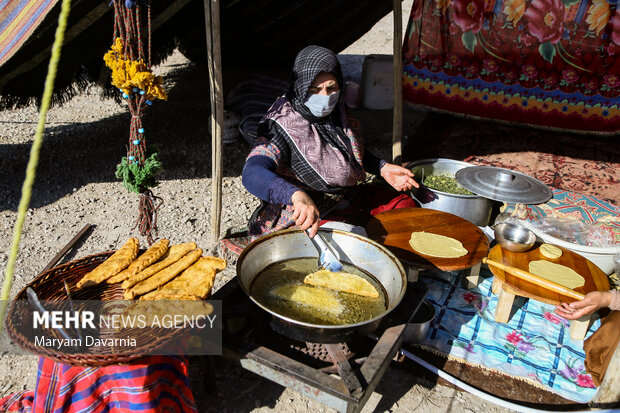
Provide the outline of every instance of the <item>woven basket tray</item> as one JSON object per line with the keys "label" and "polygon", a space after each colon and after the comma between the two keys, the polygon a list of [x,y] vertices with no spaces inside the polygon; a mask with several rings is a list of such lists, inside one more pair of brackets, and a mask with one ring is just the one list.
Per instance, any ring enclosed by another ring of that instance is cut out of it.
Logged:
{"label": "woven basket tray", "polygon": [[[148,354],[152,354],[180,333],[180,329],[161,329],[162,333],[155,337],[151,334],[145,334],[141,335],[139,329],[132,330],[132,337],[136,339],[136,348],[129,353],[118,353],[118,348],[96,348],[96,353],[83,353],[75,354],[63,353],[53,348],[36,346],[31,339],[20,332],[32,327],[29,319],[23,306],[18,306],[13,302],[9,310],[6,321],[7,331],[12,341],[25,350],[61,363],[77,366],[95,367],[116,364],[124,364],[132,362]],[[48,300],[67,300],[67,296],[64,288],[63,279],[68,283],[74,301],[83,300],[124,300],[123,295],[124,291],[120,284],[103,284],[79,290],[75,290],[75,285],[84,275],[92,270],[116,251],[108,251],[83,258],[49,269],[41,274],[27,286],[19,292],[14,300],[27,300],[26,288],[30,287],[34,290],[41,301]]]}

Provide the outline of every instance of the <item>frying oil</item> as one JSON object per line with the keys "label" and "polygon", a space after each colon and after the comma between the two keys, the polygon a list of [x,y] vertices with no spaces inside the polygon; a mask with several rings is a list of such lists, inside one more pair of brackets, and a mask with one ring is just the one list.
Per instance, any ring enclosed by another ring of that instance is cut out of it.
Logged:
{"label": "frying oil", "polygon": [[[337,325],[352,324],[368,320],[383,313],[387,308],[386,294],[382,286],[368,273],[350,264],[343,263],[343,271],[360,276],[370,282],[379,293],[379,297],[375,298],[304,284],[305,276],[319,270],[316,258],[296,258],[271,264],[255,277],[250,290],[252,296],[263,305],[275,312],[282,315],[299,321],[323,325]],[[312,299],[297,300],[293,297],[287,297],[280,293],[283,289],[289,291],[295,288],[281,287],[288,286],[300,286],[309,292],[318,291],[317,297],[329,297],[330,306],[321,305],[324,301],[312,302]]]}

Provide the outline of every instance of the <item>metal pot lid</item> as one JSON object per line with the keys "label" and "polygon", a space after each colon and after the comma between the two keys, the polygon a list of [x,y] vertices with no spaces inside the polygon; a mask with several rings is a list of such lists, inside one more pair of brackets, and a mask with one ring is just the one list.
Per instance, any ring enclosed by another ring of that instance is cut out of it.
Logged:
{"label": "metal pot lid", "polygon": [[486,166],[473,166],[464,168],[456,172],[455,176],[458,182],[465,188],[477,194],[486,198],[502,202],[528,204],[537,204],[544,203],[551,199],[552,193],[549,187],[542,182],[528,175],[515,171],[502,168]]}

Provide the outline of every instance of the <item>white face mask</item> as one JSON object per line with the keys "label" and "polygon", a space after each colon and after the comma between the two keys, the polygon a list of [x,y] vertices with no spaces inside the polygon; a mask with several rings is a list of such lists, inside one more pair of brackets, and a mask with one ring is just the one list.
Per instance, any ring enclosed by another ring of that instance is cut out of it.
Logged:
{"label": "white face mask", "polygon": [[310,111],[314,116],[319,117],[324,117],[330,114],[333,110],[338,101],[340,92],[339,90],[328,95],[312,94],[305,100],[304,104]]}

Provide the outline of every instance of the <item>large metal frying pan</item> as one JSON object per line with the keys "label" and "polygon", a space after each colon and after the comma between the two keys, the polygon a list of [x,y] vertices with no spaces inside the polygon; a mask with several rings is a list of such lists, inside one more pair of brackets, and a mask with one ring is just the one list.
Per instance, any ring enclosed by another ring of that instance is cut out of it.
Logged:
{"label": "large metal frying pan", "polygon": [[237,265],[237,278],[243,290],[258,306],[272,315],[271,327],[277,332],[294,340],[319,343],[333,343],[344,342],[356,333],[366,335],[378,327],[382,318],[397,306],[405,294],[407,284],[405,270],[397,258],[387,249],[374,241],[359,235],[338,230],[319,230],[328,243],[338,251],[342,262],[352,264],[372,274],[383,287],[387,295],[388,306],[385,312],[376,317],[366,321],[354,324],[332,325],[318,325],[295,320],[279,314],[258,302],[250,293],[252,283],[257,275],[270,264],[294,258],[318,258],[317,250],[304,232],[298,229],[291,229],[267,235],[251,243],[240,255]]}

